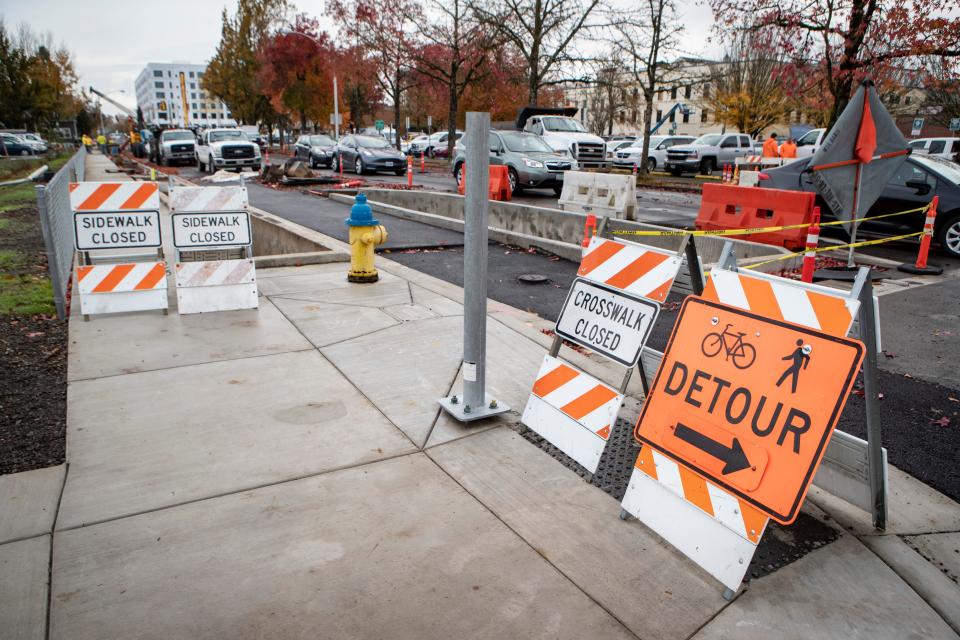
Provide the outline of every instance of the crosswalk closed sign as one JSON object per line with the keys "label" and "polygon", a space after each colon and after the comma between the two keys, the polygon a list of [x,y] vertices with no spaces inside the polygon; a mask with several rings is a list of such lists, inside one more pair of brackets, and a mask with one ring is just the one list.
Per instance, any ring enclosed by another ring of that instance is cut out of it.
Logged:
{"label": "crosswalk closed sign", "polygon": [[698,472],[785,525],[791,523],[797,515],[858,372],[864,351],[862,343],[691,296],[684,302],[657,375],[634,433],[638,441]]}

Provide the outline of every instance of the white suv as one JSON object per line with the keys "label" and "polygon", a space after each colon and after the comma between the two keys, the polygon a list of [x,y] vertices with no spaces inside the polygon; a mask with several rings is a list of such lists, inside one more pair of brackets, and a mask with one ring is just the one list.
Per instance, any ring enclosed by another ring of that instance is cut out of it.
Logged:
{"label": "white suv", "polygon": [[958,161],[958,154],[960,154],[960,138],[922,138],[909,141],[908,145],[913,152],[940,157],[949,160]]}
{"label": "white suv", "polygon": [[243,132],[237,129],[221,129],[209,129],[203,133],[196,151],[196,155],[198,170],[202,171],[206,170],[212,173],[220,169],[230,168],[242,169],[247,167],[259,172],[261,166],[261,155],[258,145],[250,141]]}

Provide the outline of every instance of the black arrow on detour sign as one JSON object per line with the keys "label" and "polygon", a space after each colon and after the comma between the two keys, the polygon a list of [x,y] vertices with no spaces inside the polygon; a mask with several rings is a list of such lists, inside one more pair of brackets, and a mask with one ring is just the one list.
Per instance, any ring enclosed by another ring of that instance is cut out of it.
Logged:
{"label": "black arrow on detour sign", "polygon": [[738,439],[734,437],[732,446],[728,447],[693,429],[683,424],[678,422],[675,429],[676,437],[701,450],[725,463],[724,467],[721,473],[725,475],[749,468],[751,465]]}

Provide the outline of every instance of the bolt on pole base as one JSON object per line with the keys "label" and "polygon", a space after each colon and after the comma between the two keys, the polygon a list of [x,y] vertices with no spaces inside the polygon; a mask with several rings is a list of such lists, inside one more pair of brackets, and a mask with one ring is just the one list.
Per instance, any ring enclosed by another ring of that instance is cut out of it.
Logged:
{"label": "bolt on pole base", "polygon": [[465,405],[463,401],[463,396],[459,396],[455,395],[440,399],[439,403],[442,409],[461,422],[469,422],[478,420],[501,414],[510,411],[510,407],[485,394],[485,403],[481,406],[473,406]]}

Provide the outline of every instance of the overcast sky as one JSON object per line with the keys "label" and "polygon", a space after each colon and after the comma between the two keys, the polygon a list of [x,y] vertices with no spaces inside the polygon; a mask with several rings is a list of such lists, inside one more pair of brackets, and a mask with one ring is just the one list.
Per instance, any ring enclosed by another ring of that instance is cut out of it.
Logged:
{"label": "overcast sky", "polygon": [[[13,30],[21,23],[28,24],[34,32],[52,32],[55,44],[63,43],[73,54],[82,87],[92,86],[132,108],[136,105],[134,81],[147,62],[181,62],[204,63],[212,56],[219,41],[222,9],[225,3],[233,12],[236,0],[167,0],[134,4],[112,0],[0,0],[0,14],[8,30]],[[712,22],[709,9],[692,3],[680,3],[687,30],[686,47],[691,53],[713,55],[717,47],[706,42]],[[298,10],[319,17],[323,10],[323,0],[293,0]],[[105,113],[116,113],[114,108],[104,104]],[[617,0],[627,6],[628,0]]]}

